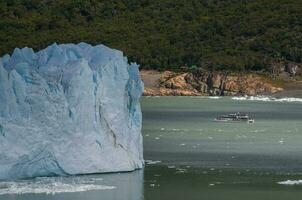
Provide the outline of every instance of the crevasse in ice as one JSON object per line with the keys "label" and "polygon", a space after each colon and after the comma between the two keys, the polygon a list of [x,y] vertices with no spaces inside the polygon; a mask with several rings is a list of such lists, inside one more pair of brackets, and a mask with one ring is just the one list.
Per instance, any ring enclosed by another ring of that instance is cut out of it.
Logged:
{"label": "crevasse in ice", "polygon": [[142,149],[141,123],[142,119],[139,99],[142,93],[143,85],[139,76],[138,66],[134,63],[129,64],[127,59],[121,51],[111,49],[103,45],[92,46],[85,43],[78,44],[64,44],[60,45],[54,44],[41,51],[35,53],[31,48],[15,49],[12,55],[4,55],[0,60],[0,179],[25,178],[40,176],[67,175],[107,172],[130,171],[142,167],[143,162]]}

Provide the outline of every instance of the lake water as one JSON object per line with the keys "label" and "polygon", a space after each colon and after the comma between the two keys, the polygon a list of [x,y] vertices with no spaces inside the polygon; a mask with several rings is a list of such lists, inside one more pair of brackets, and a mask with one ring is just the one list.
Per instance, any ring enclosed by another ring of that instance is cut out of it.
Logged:
{"label": "lake water", "polygon": [[[109,174],[102,174],[70,177],[38,178],[30,180],[0,182],[0,200],[35,200],[39,199],[54,200],[121,200],[140,200],[147,199],[164,200],[169,199],[180,200],[203,199],[208,200],[215,199],[239,200],[272,199],[276,200],[287,199],[299,199],[302,195],[302,171],[302,104],[301,99],[286,99],[277,101],[265,98],[259,99],[252,99],[240,98],[235,100],[229,97],[221,98],[199,97],[143,97],[142,101],[143,119],[144,150],[146,165],[144,169],[129,173]],[[255,118],[255,124],[239,123],[216,123],[211,121],[218,115],[237,111],[248,113]]]}

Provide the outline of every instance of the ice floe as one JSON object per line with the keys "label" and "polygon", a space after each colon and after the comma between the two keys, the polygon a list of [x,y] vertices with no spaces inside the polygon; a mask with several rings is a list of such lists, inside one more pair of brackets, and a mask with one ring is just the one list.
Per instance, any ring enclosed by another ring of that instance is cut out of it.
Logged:
{"label": "ice floe", "polygon": [[104,179],[98,178],[86,178],[80,177],[76,178],[70,177],[45,177],[41,178],[37,178],[29,180],[13,181],[6,181],[0,182],[0,195],[15,194],[22,194],[33,193],[37,194],[42,193],[48,194],[65,193],[81,192],[93,190],[108,190],[115,189],[115,186],[110,186],[104,185],[99,182]]}
{"label": "ice floe", "polygon": [[216,96],[209,96],[209,99],[220,99],[222,97]]}
{"label": "ice floe", "polygon": [[273,102],[298,102],[302,103],[302,98],[286,97],[282,98],[278,98],[267,96],[244,96],[240,97],[232,97],[232,100],[237,100],[242,101],[246,100],[251,101],[256,101]]}
{"label": "ice floe", "polygon": [[161,163],[161,161],[145,160],[145,163],[149,165],[153,165]]}
{"label": "ice floe", "polygon": [[278,182],[278,184],[283,185],[301,185],[302,184],[302,180],[288,180],[284,181]]}

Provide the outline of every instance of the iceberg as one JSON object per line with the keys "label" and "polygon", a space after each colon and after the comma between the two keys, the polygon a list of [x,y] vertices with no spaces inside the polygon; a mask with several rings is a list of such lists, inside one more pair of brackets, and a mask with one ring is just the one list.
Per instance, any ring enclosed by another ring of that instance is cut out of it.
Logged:
{"label": "iceberg", "polygon": [[32,48],[15,49],[12,55],[5,55],[0,58],[0,179],[17,179],[41,176],[53,176],[126,171],[132,171],[143,167],[143,154],[141,128],[142,118],[139,100],[143,91],[143,84],[140,78],[137,63],[129,63],[123,52],[101,45],[93,46],[85,43],[73,44],[55,44],[35,53]]}

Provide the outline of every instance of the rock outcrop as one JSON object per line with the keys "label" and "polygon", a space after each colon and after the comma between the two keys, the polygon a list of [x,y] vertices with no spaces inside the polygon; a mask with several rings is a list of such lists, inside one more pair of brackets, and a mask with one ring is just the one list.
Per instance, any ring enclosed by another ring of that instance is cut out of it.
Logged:
{"label": "rock outcrop", "polygon": [[285,71],[291,75],[294,76],[298,75],[301,76],[302,74],[302,66],[301,68],[300,64],[294,63],[288,63],[285,67]]}
{"label": "rock outcrop", "polygon": [[149,88],[145,88],[144,95],[151,95],[167,96],[171,95],[180,96],[189,96],[210,95],[219,96],[242,95],[272,94],[282,90],[282,88],[274,86],[268,79],[262,76],[252,73],[246,74],[234,73],[230,74],[223,72],[211,72],[200,69],[193,72],[181,73],[176,73],[168,71],[164,72],[157,81],[157,87]]}

